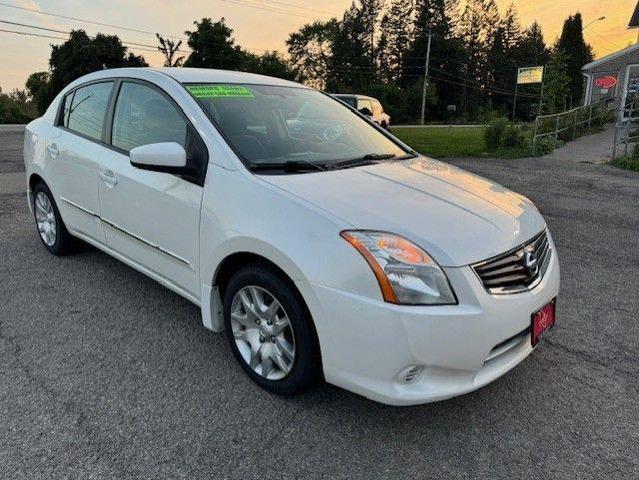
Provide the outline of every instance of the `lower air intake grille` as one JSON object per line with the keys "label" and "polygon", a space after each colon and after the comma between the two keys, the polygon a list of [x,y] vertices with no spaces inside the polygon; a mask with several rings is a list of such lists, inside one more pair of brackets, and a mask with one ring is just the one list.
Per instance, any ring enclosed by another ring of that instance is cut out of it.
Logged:
{"label": "lower air intake grille", "polygon": [[485,261],[472,265],[472,267],[479,277],[488,292],[494,294],[505,294],[522,292],[534,288],[543,277],[549,265],[552,253],[545,229],[524,245]]}

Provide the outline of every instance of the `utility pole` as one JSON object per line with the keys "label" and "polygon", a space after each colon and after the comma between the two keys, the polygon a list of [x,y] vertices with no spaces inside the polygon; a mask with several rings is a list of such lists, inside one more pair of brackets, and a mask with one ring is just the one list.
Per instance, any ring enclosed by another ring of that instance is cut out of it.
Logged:
{"label": "utility pole", "polygon": [[432,28],[429,28],[428,32],[428,36],[427,51],[425,65],[423,87],[422,99],[421,112],[421,125],[424,125],[425,121],[426,96],[427,94],[428,80],[429,64],[431,47],[432,33]]}

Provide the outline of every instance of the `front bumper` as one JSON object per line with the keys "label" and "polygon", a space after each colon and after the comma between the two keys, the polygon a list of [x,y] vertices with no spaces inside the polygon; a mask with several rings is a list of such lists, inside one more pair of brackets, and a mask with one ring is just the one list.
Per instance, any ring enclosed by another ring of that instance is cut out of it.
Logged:
{"label": "front bumper", "polygon": [[[300,285],[301,289],[310,288],[316,301],[309,304],[319,336],[325,378],[328,382],[380,402],[392,405],[409,405],[438,401],[475,390],[498,378],[518,364],[533,351],[527,330],[530,326],[531,315],[558,295],[560,276],[556,251],[553,244],[551,264],[542,280],[533,290],[513,295],[489,295],[470,267],[444,268],[459,300],[458,306],[399,306],[355,295],[317,284]],[[404,377],[409,367],[418,367],[420,374],[407,384]]]}

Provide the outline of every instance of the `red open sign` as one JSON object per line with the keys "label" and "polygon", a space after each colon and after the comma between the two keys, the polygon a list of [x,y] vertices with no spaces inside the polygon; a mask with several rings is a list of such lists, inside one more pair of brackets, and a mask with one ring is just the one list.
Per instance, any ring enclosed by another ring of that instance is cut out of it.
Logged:
{"label": "red open sign", "polygon": [[613,76],[605,76],[600,78],[599,78],[595,81],[595,85],[598,87],[602,88],[607,89],[614,87],[617,83],[617,78]]}

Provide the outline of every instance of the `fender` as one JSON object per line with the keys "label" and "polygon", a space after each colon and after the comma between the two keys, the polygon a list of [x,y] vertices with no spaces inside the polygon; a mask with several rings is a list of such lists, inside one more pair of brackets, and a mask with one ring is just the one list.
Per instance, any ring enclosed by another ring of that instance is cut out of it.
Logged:
{"label": "fender", "polygon": [[[210,254],[206,264],[202,269],[201,300],[202,319],[204,327],[215,332],[221,332],[224,328],[222,306],[222,300],[216,280],[220,267],[226,258],[238,253],[248,253],[264,257],[286,273],[296,285],[308,283],[306,277],[290,258],[282,251],[263,241],[255,238],[244,236],[236,236],[228,239]],[[306,297],[309,293],[307,289],[306,294],[299,289],[310,308],[309,302]]]}

